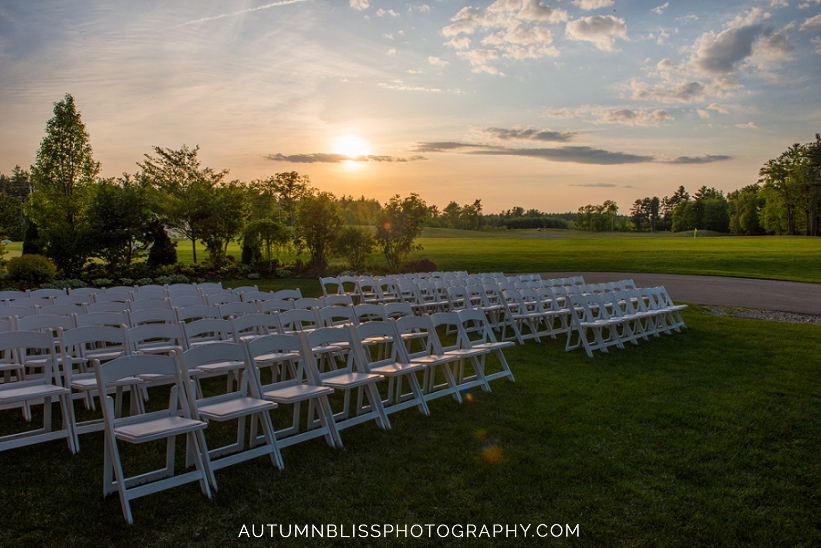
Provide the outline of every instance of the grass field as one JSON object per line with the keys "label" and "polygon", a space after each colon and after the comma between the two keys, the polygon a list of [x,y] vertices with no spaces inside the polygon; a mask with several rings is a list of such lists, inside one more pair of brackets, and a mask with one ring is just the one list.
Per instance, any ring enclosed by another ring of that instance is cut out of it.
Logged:
{"label": "grass field", "polygon": [[[135,526],[125,526],[116,497],[102,500],[102,434],[83,435],[81,453],[71,457],[64,442],[56,442],[0,453],[0,545],[170,545],[243,543],[238,537],[242,524],[328,524],[532,524],[579,524],[579,537],[564,542],[582,545],[711,545],[808,546],[821,544],[821,469],[818,458],[821,448],[821,361],[817,348],[821,327],[715,317],[691,308],[685,312],[688,330],[588,360],[583,352],[565,353],[561,340],[517,346],[505,352],[518,382],[494,381],[491,393],[476,392],[461,406],[449,399],[434,400],[428,419],[413,409],[392,415],[393,430],[384,433],[371,423],[343,431],[344,449],[333,450],[318,439],[283,450],[286,469],[278,473],[264,457],[217,472],[220,489],[211,502],[191,484],[133,501]],[[1,431],[21,426],[20,411],[2,411]],[[519,545],[544,545],[544,539],[517,539]],[[317,541],[289,539],[289,545],[317,545]],[[420,545],[431,541],[408,539],[402,543]],[[379,544],[382,540],[360,539],[360,544]]]}
{"label": "grass field", "polygon": [[[594,233],[565,230],[550,230],[538,232],[534,230],[483,232],[427,228],[417,241],[424,249],[411,255],[411,259],[430,258],[440,270],[466,270],[473,273],[493,271],[514,272],[587,271],[638,272],[731,276],[821,283],[821,239],[804,237],[743,237],[713,236],[693,238],[691,233],[624,234]],[[179,241],[177,259],[190,264],[193,260],[190,241]],[[20,254],[21,243],[7,245],[7,257]],[[385,265],[384,257],[374,252],[369,260],[372,265]],[[231,243],[228,252],[238,258],[241,254],[239,244]],[[285,255],[280,258],[283,263],[293,263],[297,256]],[[198,248],[198,259],[202,260],[208,256],[201,244]],[[300,259],[307,261],[309,257],[303,254]],[[344,269],[343,261],[337,265]]]}

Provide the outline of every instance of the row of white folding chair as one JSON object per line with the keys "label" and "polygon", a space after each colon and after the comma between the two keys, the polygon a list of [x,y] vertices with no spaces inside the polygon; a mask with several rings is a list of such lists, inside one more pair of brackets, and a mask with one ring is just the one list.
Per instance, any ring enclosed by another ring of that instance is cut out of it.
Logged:
{"label": "row of white folding chair", "polygon": [[686,326],[679,312],[687,305],[675,305],[664,288],[660,286],[655,288],[630,289],[625,291],[616,291],[598,294],[570,295],[570,299],[574,313],[571,317],[578,338],[574,344],[569,334],[565,350],[583,347],[590,358],[595,349],[606,353],[609,346],[616,346],[622,349],[624,341],[638,344],[638,338],[648,339],[649,334],[658,337],[661,332],[669,334],[673,331],[680,332],[681,328]]}

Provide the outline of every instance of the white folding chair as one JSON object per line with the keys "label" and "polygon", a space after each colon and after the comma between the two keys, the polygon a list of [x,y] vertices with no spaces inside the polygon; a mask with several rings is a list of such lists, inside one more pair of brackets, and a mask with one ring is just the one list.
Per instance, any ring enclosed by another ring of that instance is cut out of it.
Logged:
{"label": "white folding chair", "polygon": [[[458,312],[457,315],[462,325],[458,338],[458,345],[462,348],[470,350],[488,350],[495,355],[500,365],[501,370],[493,373],[488,373],[485,360],[486,354],[482,354],[479,358],[481,362],[482,370],[486,381],[491,381],[500,378],[506,378],[511,382],[515,382],[515,379],[502,350],[515,345],[513,341],[497,341],[495,337],[491,326],[483,312],[477,309],[469,309]],[[464,379],[459,379],[461,384]]]}
{"label": "white folding chair", "polygon": [[217,305],[218,314],[221,318],[226,319],[247,314],[254,314],[259,312],[257,304],[253,302],[238,302],[236,303],[226,303]]}
{"label": "white folding chair", "polygon": [[238,343],[245,341],[249,341],[270,334],[274,334],[279,332],[279,324],[278,320],[274,315],[258,313],[256,314],[248,314],[232,318],[230,320],[232,325],[234,341]]}
{"label": "white folding chair", "polygon": [[258,302],[258,306],[259,312],[264,313],[279,312],[294,309],[294,300],[280,299],[271,298],[271,299]]}
{"label": "white folding chair", "polygon": [[[130,501],[136,498],[194,481],[199,482],[202,493],[211,498],[210,484],[216,484],[208,463],[208,452],[202,432],[208,426],[205,422],[193,419],[180,364],[181,358],[177,349],[174,356],[158,355],[138,355],[122,357],[95,368],[98,386],[114,385],[123,379],[148,376],[174,379],[168,408],[121,418],[115,416],[113,400],[101,391],[100,397],[105,427],[104,480],[103,492],[104,496],[118,492],[124,517],[128,523],[133,523]],[[165,467],[127,478],[123,472],[119,446],[120,442],[139,444],[166,439],[167,446]],[[188,444],[188,454],[193,461],[195,469],[175,475],[175,457],[176,437],[184,434]]]}
{"label": "white folding chair", "polygon": [[[573,329],[568,335],[566,346],[566,352],[580,347],[584,348],[588,356],[592,358],[594,350],[600,350],[604,353],[608,353],[607,347],[614,346],[624,349],[618,330],[621,321],[611,319],[603,305],[595,300],[595,295],[568,295],[573,313],[571,317]],[[576,343],[572,343],[573,333],[576,332],[577,339]],[[592,339],[588,336],[592,334]]]}
{"label": "white folding chair", "polygon": [[[26,446],[55,439],[66,439],[71,452],[76,454],[77,448],[74,413],[69,389],[62,385],[59,366],[56,359],[57,351],[53,334],[27,331],[0,333],[0,353],[4,353],[22,365],[28,357],[35,354],[44,359],[42,375],[36,378],[26,378],[20,372],[22,368],[17,369],[14,376],[8,376],[0,385],[0,409],[21,408],[25,419],[31,420],[30,407],[34,405],[43,405],[43,427],[38,429],[0,436],[0,451]],[[62,414],[61,430],[52,430],[52,402],[55,398],[59,402]]]}
{"label": "white folding chair", "polygon": [[[386,414],[416,406],[422,414],[429,416],[430,412],[417,377],[417,373],[423,373],[428,368],[425,364],[410,361],[405,352],[404,341],[396,328],[394,319],[382,322],[369,322],[355,327],[357,336],[354,351],[360,353],[360,357],[370,373],[381,375],[388,379],[387,397],[381,400]],[[402,393],[403,380],[407,380],[411,393]]]}
{"label": "white folding chair", "polygon": [[429,316],[415,316],[409,315],[395,321],[395,327],[405,343],[405,354],[410,362],[426,365],[422,385],[425,402],[444,396],[450,395],[460,404],[462,400],[451,366],[457,366],[463,357],[445,354],[435,328],[432,323]]}
{"label": "white folding chair", "polygon": [[141,310],[135,311],[129,313],[129,326],[134,327],[145,324],[156,323],[174,324],[178,323],[176,315],[174,310],[166,308],[149,308]]}
{"label": "white folding chair", "polygon": [[[277,443],[269,412],[277,407],[276,403],[262,399],[255,369],[242,345],[225,342],[187,350],[182,355],[183,376],[189,380],[188,394],[193,419],[220,422],[237,421],[236,441],[231,444],[213,448],[208,451],[211,470],[216,470],[263,455],[269,455],[274,466],[280,470],[285,467]],[[225,393],[206,397],[198,396],[194,386],[202,366],[221,362],[238,362],[242,364],[242,379],[235,390],[229,390]],[[262,428],[264,442],[254,445],[255,437],[249,440],[250,447],[246,449],[246,419],[250,419],[255,426],[259,424]],[[210,437],[206,431],[205,438]]]}
{"label": "white folding chair", "polygon": [[[321,385],[317,371],[313,367],[313,361],[305,358],[310,351],[305,349],[303,342],[297,335],[271,334],[244,343],[249,363],[255,364],[262,397],[281,405],[293,405],[293,416],[290,426],[276,431],[277,442],[280,447],[286,447],[300,442],[324,436],[328,445],[342,447],[342,442],[335,425],[328,396],[334,392],[332,388]],[[309,406],[306,428],[302,430],[301,410],[303,402],[307,402]],[[266,383],[263,379],[263,370],[271,370],[270,382]],[[318,417],[319,427],[315,427],[313,418],[315,413]],[[288,374],[279,374],[280,369]]]}
{"label": "white folding chair", "polygon": [[[390,422],[383,408],[381,397],[375,385],[385,378],[381,375],[370,373],[362,358],[354,349],[357,336],[353,326],[337,328],[322,328],[307,332],[300,332],[307,354],[306,359],[312,362],[314,368],[318,373],[321,384],[344,393],[343,409],[333,414],[333,419],[338,430],[372,420],[383,430],[391,429]],[[356,405],[351,403],[351,393],[354,389],[358,392]],[[362,405],[364,396],[368,398],[368,405]]]}
{"label": "white folding chair", "polygon": [[216,306],[204,305],[199,305],[195,306],[188,306],[180,308],[178,307],[174,308],[177,318],[177,322],[181,324],[190,321],[208,318],[219,319],[219,313]]}
{"label": "white folding chair", "polygon": [[[465,337],[461,337],[463,329],[462,323],[457,313],[437,313],[430,316],[431,323],[435,329],[443,328],[446,333],[454,333],[455,341],[451,344],[446,344],[440,339],[441,347],[444,354],[459,359],[454,365],[455,369],[454,376],[461,392],[476,387],[481,387],[485,392],[490,392],[490,387],[484,374],[482,357],[492,351],[487,348],[475,348],[465,347],[463,343]],[[469,364],[472,372],[468,374],[465,367]]]}

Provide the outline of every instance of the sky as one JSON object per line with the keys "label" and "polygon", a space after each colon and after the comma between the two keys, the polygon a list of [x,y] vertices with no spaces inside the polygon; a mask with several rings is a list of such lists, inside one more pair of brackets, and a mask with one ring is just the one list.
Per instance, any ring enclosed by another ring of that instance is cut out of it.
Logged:
{"label": "sky", "polygon": [[487,214],[518,206],[552,212],[576,211],[581,206],[615,200],[624,214],[637,198],[670,196],[682,184],[692,193],[703,185],[728,192],[757,182],[759,167],[794,143],[812,141],[821,128],[821,0],[704,1],[700,0],[416,0],[191,0],[185,1],[61,0],[0,0],[0,173],[33,164],[55,102],[72,93],[105,178],[138,171],[137,163],[155,148],[199,147],[202,164],[246,182],[290,170],[309,176],[314,187],[335,193],[386,199],[395,194],[418,193],[429,205],[466,204],[480,198]]}

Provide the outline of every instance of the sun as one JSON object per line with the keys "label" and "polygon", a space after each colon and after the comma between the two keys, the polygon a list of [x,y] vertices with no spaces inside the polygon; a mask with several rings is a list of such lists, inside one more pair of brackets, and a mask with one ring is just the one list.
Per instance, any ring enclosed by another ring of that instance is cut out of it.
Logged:
{"label": "sun", "polygon": [[362,162],[352,160],[362,156],[368,156],[371,152],[368,143],[360,137],[353,135],[345,135],[334,140],[334,153],[346,156],[352,159],[344,162],[347,167],[358,167]]}

